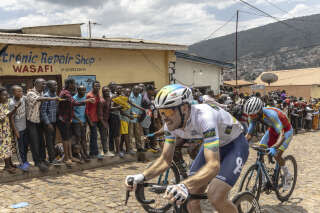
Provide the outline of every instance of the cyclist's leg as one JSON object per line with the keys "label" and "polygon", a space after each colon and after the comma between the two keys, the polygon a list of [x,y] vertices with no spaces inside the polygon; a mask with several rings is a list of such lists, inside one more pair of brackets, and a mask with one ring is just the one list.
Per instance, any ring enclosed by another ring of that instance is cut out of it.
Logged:
{"label": "cyclist's leg", "polygon": [[215,178],[210,182],[208,190],[208,199],[214,207],[219,213],[236,213],[238,212],[232,201],[228,199],[228,195],[229,191],[233,188],[231,186],[222,180]]}
{"label": "cyclist's leg", "polygon": [[281,167],[283,167],[285,163],[284,159],[282,157],[283,152],[287,149],[293,136],[293,129],[291,128],[290,130],[284,133],[284,141],[280,147],[279,148],[277,153],[275,157],[276,161],[278,162]]}
{"label": "cyclist's leg", "polygon": [[[202,211],[201,212],[200,200],[189,200],[187,206],[188,212],[191,213],[201,213]],[[208,186],[205,186],[191,191],[188,193],[193,194],[203,194],[205,191],[207,187]]]}
{"label": "cyclist's leg", "polygon": [[209,185],[208,192],[208,198],[211,203],[219,213],[237,213],[237,209],[229,199],[228,201],[228,193],[235,184],[239,177],[242,170],[243,166],[247,160],[249,153],[249,148],[248,143],[243,134],[242,134],[231,143],[225,146],[220,148],[220,170],[218,174],[215,179],[213,179]]}

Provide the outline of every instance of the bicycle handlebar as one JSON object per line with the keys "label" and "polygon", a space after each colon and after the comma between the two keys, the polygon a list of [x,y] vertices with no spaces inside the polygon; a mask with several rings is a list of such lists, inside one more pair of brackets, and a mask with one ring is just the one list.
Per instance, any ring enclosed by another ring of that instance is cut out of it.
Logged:
{"label": "bicycle handlebar", "polygon": [[[156,201],[154,199],[148,200],[141,196],[142,194],[143,193],[139,193],[144,190],[144,188],[149,186],[152,187],[152,192],[159,194],[165,192],[168,186],[166,184],[165,186],[161,185],[154,184],[150,183],[145,183],[141,184],[138,184],[136,190],[135,194],[138,202],[145,205],[152,204]],[[207,194],[190,194],[188,198],[189,199],[194,199],[199,200],[204,199],[208,199]],[[169,204],[167,206],[171,205],[173,204]]]}
{"label": "bicycle handlebar", "polygon": [[268,150],[265,148],[259,146],[251,145],[250,147],[255,150],[264,154],[268,154]]}

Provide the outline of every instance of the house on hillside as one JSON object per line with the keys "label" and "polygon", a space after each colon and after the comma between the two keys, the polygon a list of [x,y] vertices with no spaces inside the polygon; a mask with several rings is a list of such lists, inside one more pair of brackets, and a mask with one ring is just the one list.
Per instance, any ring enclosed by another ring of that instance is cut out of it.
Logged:
{"label": "house on hillside", "polygon": [[184,53],[180,52],[175,52],[176,60],[175,69],[175,73],[174,77],[171,81],[191,87],[200,89],[201,92],[204,92],[209,89],[213,90],[215,94],[219,94],[220,90],[220,86],[223,84],[222,80],[223,80],[222,76],[224,71],[225,70],[233,68],[233,64],[215,60],[205,58],[194,55]]}
{"label": "house on hillside", "polygon": [[[255,81],[256,85],[265,85],[265,92],[273,91],[278,89],[281,90],[285,90],[289,96],[303,97],[308,100],[311,97],[316,98],[320,98],[320,67],[316,68],[312,68],[302,69],[289,70],[271,71],[278,76],[278,80],[275,82],[270,84],[270,86],[262,81],[261,77],[265,72],[261,73]],[[257,90],[263,94],[264,90]]]}

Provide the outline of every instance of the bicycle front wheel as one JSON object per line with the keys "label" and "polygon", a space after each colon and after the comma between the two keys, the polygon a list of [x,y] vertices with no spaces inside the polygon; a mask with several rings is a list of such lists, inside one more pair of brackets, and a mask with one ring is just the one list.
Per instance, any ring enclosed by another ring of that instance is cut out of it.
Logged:
{"label": "bicycle front wheel", "polygon": [[260,207],[258,202],[253,194],[247,191],[237,194],[232,200],[232,201],[235,205],[239,213],[261,213]]}
{"label": "bicycle front wheel", "polygon": [[242,192],[247,191],[251,192],[255,197],[256,200],[258,201],[260,197],[262,181],[262,177],[261,170],[259,173],[259,169],[258,165],[255,164],[250,167],[249,168],[241,180],[238,192]]}
{"label": "bicycle front wheel", "polygon": [[[285,165],[288,169],[288,171],[287,178],[280,168],[278,172],[277,173],[276,180],[275,185],[276,183],[276,190],[275,190],[277,198],[282,202],[286,201],[289,199],[293,192],[296,184],[297,178],[297,163],[295,159],[292,155],[289,155],[284,158],[285,164]],[[285,182],[288,181],[288,183]]]}
{"label": "bicycle front wheel", "polygon": [[[174,211],[171,205],[167,205],[169,204],[168,200],[164,199],[163,196],[165,191],[160,191],[156,190],[156,187],[150,186],[149,187],[145,187],[141,190],[138,192],[140,197],[146,200],[154,200],[154,202],[150,204],[142,204],[142,207],[148,212],[158,212],[162,213],[167,212],[174,212]],[[169,168],[162,174],[158,177],[154,179],[153,179],[152,183],[153,182],[157,185],[165,186],[168,185],[172,185],[176,184],[180,182],[180,175],[177,167],[175,163],[172,163],[170,168]]]}

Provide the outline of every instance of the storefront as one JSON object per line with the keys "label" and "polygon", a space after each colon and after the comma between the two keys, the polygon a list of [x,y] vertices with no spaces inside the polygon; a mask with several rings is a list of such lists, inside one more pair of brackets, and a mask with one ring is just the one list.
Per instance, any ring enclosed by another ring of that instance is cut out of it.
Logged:
{"label": "storefront", "polygon": [[92,81],[96,80],[100,81],[102,86],[107,85],[112,81],[123,84],[128,84],[144,82],[154,83],[159,88],[169,83],[168,66],[169,62],[175,61],[175,56],[174,54],[176,50],[186,50],[187,46],[149,42],[141,40],[125,39],[92,39],[45,36],[0,33],[0,50],[7,44],[10,45],[0,57],[0,83],[4,86],[9,87],[14,84],[20,84],[26,89],[31,88],[34,80],[39,77],[43,77],[47,80],[52,79],[56,80],[61,88],[64,80],[68,77],[74,77],[78,84],[85,84],[90,88]]}

